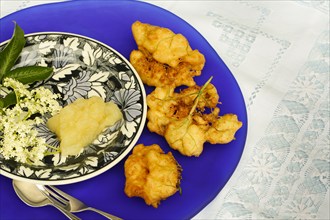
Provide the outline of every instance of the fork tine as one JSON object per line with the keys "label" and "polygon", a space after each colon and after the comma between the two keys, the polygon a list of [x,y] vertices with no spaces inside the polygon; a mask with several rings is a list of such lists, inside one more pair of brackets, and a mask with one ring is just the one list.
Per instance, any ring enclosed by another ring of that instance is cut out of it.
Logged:
{"label": "fork tine", "polygon": [[48,187],[50,188],[59,195],[63,198],[65,198],[69,203],[70,201],[70,199],[75,200],[77,199],[75,198],[59,189],[50,185]]}
{"label": "fork tine", "polygon": [[39,186],[38,184],[38,188],[42,190],[47,192],[48,195],[60,203],[66,208],[68,207],[65,207],[71,205],[69,204],[69,200],[68,200],[62,196],[56,191],[52,188],[49,187],[45,185],[39,187]]}
{"label": "fork tine", "polygon": [[36,184],[36,185],[39,189],[41,193],[45,195],[53,205],[55,207],[61,211],[64,214],[71,220],[79,220],[81,219],[69,211],[69,209],[68,205],[62,203],[53,196],[55,194],[51,194],[43,185],[40,185]]}
{"label": "fork tine", "polygon": [[68,204],[65,208],[69,211],[72,212],[78,212],[86,210],[90,210],[98,213],[109,219],[114,220],[123,220],[120,218],[115,216],[97,209],[90,207],[86,206],[83,202],[76,198],[71,196],[72,195],[67,194],[59,189],[50,185],[45,186],[43,187],[48,190],[53,192],[55,194],[51,194],[53,195],[57,195],[57,197],[65,198]]}

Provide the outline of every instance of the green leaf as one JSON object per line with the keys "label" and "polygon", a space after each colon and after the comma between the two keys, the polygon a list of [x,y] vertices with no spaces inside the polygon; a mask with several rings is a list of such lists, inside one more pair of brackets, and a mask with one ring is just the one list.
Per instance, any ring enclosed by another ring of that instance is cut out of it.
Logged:
{"label": "green leaf", "polygon": [[16,104],[17,100],[16,101],[16,96],[14,92],[12,92],[8,94],[3,98],[0,98],[0,108],[5,108],[11,105],[12,105]]}
{"label": "green leaf", "polygon": [[7,77],[13,78],[14,79],[24,84],[27,84],[32,83],[36,81],[39,81],[47,79],[52,73],[53,71],[53,69],[48,67],[34,66],[26,66],[24,67],[20,67],[13,70],[5,74],[4,78]]}
{"label": "green leaf", "polygon": [[15,22],[15,27],[12,38],[10,40],[6,46],[0,53],[0,80],[1,82],[3,78],[6,73],[13,67],[21,52],[24,47],[26,41],[24,37],[24,32]]}

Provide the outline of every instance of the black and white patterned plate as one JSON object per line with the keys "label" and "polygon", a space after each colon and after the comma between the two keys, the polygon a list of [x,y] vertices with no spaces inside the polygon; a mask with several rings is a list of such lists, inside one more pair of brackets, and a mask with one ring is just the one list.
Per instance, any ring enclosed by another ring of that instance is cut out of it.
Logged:
{"label": "black and white patterned plate", "polygon": [[[100,174],[114,166],[128,154],[134,146],[141,134],[146,120],[146,97],[143,84],[138,75],[128,61],[117,51],[98,41],[80,35],[65,33],[38,33],[26,35],[26,44],[15,67],[35,65],[53,67],[54,71],[53,75],[47,80],[33,84],[31,87],[43,86],[61,95],[60,104],[66,106],[78,98],[88,98],[94,96],[100,96],[106,101],[113,101],[118,105],[124,116],[123,120],[108,128],[78,156],[64,156],[59,153],[44,157],[43,161],[32,165],[19,163],[14,160],[5,160],[0,153],[0,170],[2,174],[10,178],[28,181],[36,183],[57,185],[77,182],[85,180]],[[37,127],[40,136],[46,139],[47,143],[58,148],[59,142],[54,133],[50,132],[46,125],[43,124]],[[5,46],[6,42],[0,45],[0,50]]]}

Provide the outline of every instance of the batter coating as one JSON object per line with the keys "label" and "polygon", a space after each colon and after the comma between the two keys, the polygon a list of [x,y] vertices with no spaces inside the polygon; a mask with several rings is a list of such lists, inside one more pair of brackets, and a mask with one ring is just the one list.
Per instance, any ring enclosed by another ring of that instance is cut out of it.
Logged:
{"label": "batter coating", "polygon": [[[235,139],[235,135],[238,129],[243,125],[234,114],[227,114],[219,116],[220,110],[217,106],[219,100],[219,96],[216,89],[211,83],[203,88],[197,85],[187,88],[176,93],[173,87],[158,87],[151,93],[147,97],[147,103],[149,108],[147,114],[148,121],[147,126],[150,131],[158,134],[164,136],[170,147],[178,151],[182,154],[188,156],[198,156],[202,153],[204,143],[208,142],[212,144],[225,144],[230,142]],[[205,113],[206,108],[210,108],[212,113]]]}
{"label": "batter coating", "polygon": [[171,152],[165,154],[158,144],[154,144],[149,146],[145,146],[141,144],[135,146],[132,153],[125,162],[124,166],[125,170],[126,183],[125,184],[125,192],[128,197],[140,197],[144,199],[146,204],[150,205],[157,208],[161,201],[175,194],[180,188],[181,173],[182,169],[173,156]]}
{"label": "batter coating", "polygon": [[140,76],[144,83],[150,86],[156,86],[156,87],[168,85],[178,86],[183,85],[191,86],[196,84],[192,77],[200,75],[205,63],[204,55],[197,50],[192,50],[186,38],[182,34],[177,34],[166,28],[151,25],[135,21],[132,26],[132,30],[133,36],[138,46],[138,50],[133,50],[130,55],[130,61]]}

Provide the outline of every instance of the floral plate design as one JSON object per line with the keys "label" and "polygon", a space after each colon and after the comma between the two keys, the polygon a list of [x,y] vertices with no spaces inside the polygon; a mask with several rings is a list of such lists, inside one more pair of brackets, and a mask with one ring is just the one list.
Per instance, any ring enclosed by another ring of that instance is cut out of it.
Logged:
{"label": "floral plate design", "polygon": [[[122,111],[124,119],[103,131],[93,143],[86,147],[82,153],[76,156],[64,156],[58,153],[47,156],[37,164],[22,164],[12,160],[6,160],[0,153],[0,169],[2,174],[10,178],[37,183],[55,185],[72,183],[82,181],[103,173],[115,165],[131,151],[141,134],[146,120],[146,96],[142,82],[132,66],[120,53],[108,46],[95,40],[79,35],[67,33],[45,33],[26,34],[26,44],[14,68],[35,65],[51,67],[55,70],[49,79],[31,85],[31,87],[43,86],[56,93],[61,95],[60,105],[65,106],[80,98],[88,98],[94,96],[101,96],[106,102],[111,101],[116,103]],[[40,136],[46,139],[47,143],[55,148],[59,146],[59,141],[54,133],[50,132],[45,123],[37,127]],[[0,50],[5,46],[6,42],[0,45]],[[5,91],[0,91],[0,96],[4,95]]]}

